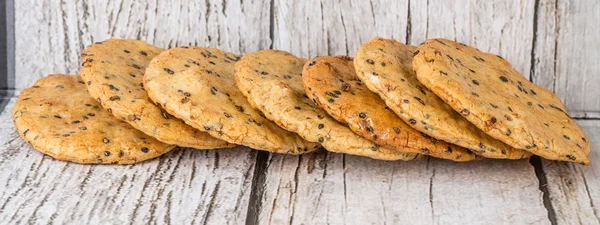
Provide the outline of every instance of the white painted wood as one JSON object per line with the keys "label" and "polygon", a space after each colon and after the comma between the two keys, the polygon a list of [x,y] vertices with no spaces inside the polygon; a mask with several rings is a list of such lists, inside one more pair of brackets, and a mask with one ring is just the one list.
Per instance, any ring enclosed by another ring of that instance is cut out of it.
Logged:
{"label": "white painted wood", "polygon": [[561,99],[572,114],[578,116],[589,116],[600,119],[600,90],[598,86],[600,79],[598,75],[600,68],[600,53],[597,49],[597,41],[600,37],[600,2],[596,0],[583,0],[579,1],[567,0],[540,0],[540,7],[538,19],[538,36],[536,44],[536,63],[535,70],[537,83],[555,92]]}
{"label": "white painted wood", "polygon": [[[79,52],[91,43],[113,37],[136,38],[164,47],[187,45],[204,45],[238,53],[244,53],[269,48],[273,36],[273,48],[286,50],[303,57],[322,55],[354,55],[360,44],[376,36],[392,38],[415,45],[428,38],[441,37],[460,41],[505,57],[526,77],[533,69],[532,80],[558,94],[575,117],[600,117],[599,63],[600,54],[595,47],[600,36],[600,2],[593,0],[538,0],[536,24],[536,0],[483,1],[471,0],[444,1],[388,0],[298,1],[276,0],[272,2],[256,0],[232,1],[203,0],[199,1],[174,0],[140,1],[131,0],[93,1],[59,0],[55,1],[15,0],[16,92],[49,73],[77,73],[80,64]],[[396,223],[419,224],[479,224],[483,223],[542,224],[549,223],[533,168],[527,161],[483,161],[460,164],[434,159],[409,162],[387,162],[329,153],[300,156],[271,155],[264,175],[265,183],[258,183],[258,222],[265,224],[311,224],[316,223],[349,224]],[[183,223],[245,223],[256,153],[245,148],[219,151],[178,150],[157,160],[133,166],[83,166],[56,161],[33,150],[17,137],[7,110],[0,116],[0,221],[8,223]],[[594,150],[591,154],[591,167],[543,161],[552,218],[558,224],[599,224],[600,199],[598,169],[594,162],[598,157],[600,134],[599,122],[579,121],[590,136]]]}
{"label": "white painted wood", "polygon": [[397,1],[393,0],[375,1],[352,0],[344,1],[326,1],[318,0],[298,1],[274,0],[274,49],[282,49],[301,57],[314,57],[320,55],[348,55],[353,56],[361,44],[377,36],[392,38],[396,38],[403,41],[406,39],[407,26],[408,1]]}
{"label": "white painted wood", "polygon": [[447,1],[443,0],[417,1],[400,0],[372,1],[353,0],[345,1],[323,1],[319,0],[299,1],[289,1],[281,0],[274,3],[274,48],[286,50],[301,57],[314,57],[318,55],[353,55],[361,44],[377,36],[395,39],[417,45],[427,38],[442,37],[459,41],[475,46],[484,51],[494,52],[510,60],[516,68],[526,76],[529,76],[531,47],[532,49],[534,0],[520,1],[496,1],[492,3],[473,0]]}
{"label": "white painted wood", "polygon": [[[488,160],[461,164],[435,159],[426,159],[409,162],[387,162],[331,153],[321,153],[299,157],[273,155],[268,164],[259,218],[261,224],[431,224],[550,224],[535,172],[529,161],[498,161]],[[517,69],[528,72],[533,34],[533,1],[496,2],[492,4],[476,1],[429,1],[393,1],[275,1],[275,31],[274,48],[284,49],[304,57],[313,57],[317,55],[353,54],[362,42],[376,36],[390,37],[416,44],[429,37],[445,37],[474,45],[485,51],[499,52],[512,61],[521,62],[516,64]]]}
{"label": "white painted wood", "polygon": [[[533,71],[533,81],[557,93],[574,116],[586,116],[597,117],[600,112],[600,92],[594,85],[600,83],[600,76],[595,75],[599,70],[600,53],[593,47],[600,34],[600,3],[595,0],[539,0],[535,21],[535,0],[484,1],[470,0],[447,1],[443,0],[416,1],[402,0],[365,1],[359,0],[329,1],[317,0],[299,1],[274,0],[273,25],[274,47],[305,57],[327,54],[333,55],[344,54],[353,55],[360,44],[375,36],[390,37],[415,45],[428,38],[439,37],[454,39],[503,56],[527,77]],[[16,71],[16,91],[26,87],[42,76],[51,73],[77,73],[79,66],[79,52],[91,43],[111,37],[138,38],[163,47],[186,45],[205,45],[230,51],[244,53],[270,47],[270,3],[256,0],[242,1],[218,1],[214,0],[192,1],[140,1],[128,0],[106,1],[84,1],[66,0],[52,1],[23,0],[15,1]],[[300,42],[290,40],[305,40]]]}
{"label": "white painted wood", "polygon": [[556,12],[557,0],[540,0],[537,9],[537,19],[533,21],[537,27],[536,33],[537,32],[534,51],[532,56],[533,58],[533,65],[531,73],[531,81],[549,90],[554,92],[555,86],[554,88],[556,73],[555,63],[556,59],[556,50],[557,44],[556,40],[559,29],[557,22]]}
{"label": "white painted wood", "polygon": [[[99,223],[109,219],[108,223],[130,222],[135,223],[161,222],[168,223],[228,223],[239,224],[245,221],[251,182],[253,174],[256,153],[245,148],[222,151],[177,151],[159,160],[128,167],[100,166],[82,166],[55,161],[32,150],[16,137],[9,119],[5,119],[3,126],[3,146],[0,150],[0,184],[5,184],[0,199],[0,221],[25,222],[32,220],[42,223],[56,222]],[[94,42],[112,37],[140,39],[164,47],[195,45],[215,47],[238,53],[250,52],[269,47],[270,6],[268,2],[254,0],[238,1],[169,1],[165,0],[151,1],[120,0],[112,1],[88,1],[60,0],[54,1],[22,0],[15,1],[16,90],[26,88],[36,80],[51,73],[77,73],[80,63],[79,55],[82,49]]]}
{"label": "white painted wood", "polygon": [[259,219],[260,224],[550,224],[542,201],[542,197],[533,167],[526,160],[514,161],[486,160],[468,163],[457,163],[436,159],[425,159],[409,162],[399,162],[379,161],[361,157],[331,153],[309,154],[301,157],[275,155],[269,160]]}
{"label": "white painted wood", "polygon": [[543,162],[543,167],[548,184],[549,196],[558,224],[600,224],[600,188],[600,164],[600,120],[588,121],[578,121],[590,139],[592,147],[589,157],[591,162],[591,166],[583,166],[575,164],[556,162],[545,160]]}
{"label": "white painted wood", "polygon": [[[82,166],[53,161],[30,149],[15,137],[14,130],[6,130],[13,145],[6,145],[1,154],[8,156],[0,166],[2,173],[0,183],[7,183],[1,199],[5,200],[0,215],[0,221],[26,221],[37,218],[40,223],[51,221],[81,221],[85,223],[98,223],[102,219],[114,217],[114,222],[192,222],[231,223],[238,224],[244,222],[250,188],[249,182],[253,174],[255,153],[248,150],[210,151],[202,152],[190,150],[175,152],[160,160],[130,167]],[[269,3],[260,1],[135,1],[131,0],[109,1],[73,1],[69,0],[53,1],[24,0],[15,2],[16,44],[16,89],[24,89],[36,80],[50,73],[77,73],[80,63],[79,52],[91,43],[113,37],[136,38],[164,47],[183,45],[204,45],[242,53],[269,47]],[[89,180],[89,185],[77,185],[84,180]],[[9,118],[4,127],[12,129]]]}
{"label": "white painted wood", "polygon": [[483,51],[498,54],[510,61],[517,70],[525,76],[529,76],[533,35],[533,20],[535,0],[527,0],[491,1],[467,0],[448,1],[443,0],[431,0],[427,1],[411,1],[411,36],[410,43],[416,45],[428,38],[436,38],[440,37],[458,41],[478,48]]}
{"label": "white painted wood", "polygon": [[149,224],[243,224],[245,220],[253,175],[256,152],[244,147],[211,151],[187,149],[177,150],[155,160],[129,166],[107,165],[81,165],[54,160],[33,149],[18,136],[10,118],[10,112],[15,99],[12,99],[0,117],[0,185],[0,221],[5,224]]}
{"label": "white painted wood", "polygon": [[119,0],[111,1],[96,0],[92,1],[59,0],[54,1],[20,0],[15,2],[16,68],[16,89],[25,88],[41,77],[51,73],[77,73],[81,63],[79,55],[82,49],[94,42],[104,40],[111,37],[135,38],[164,47],[191,45],[218,47],[224,50],[239,53],[251,52],[269,47],[271,41],[269,37],[270,20],[269,22],[270,7],[269,2],[255,0],[235,1],[218,1],[214,0],[192,1],[179,0],[175,1],[162,0],[152,1]]}

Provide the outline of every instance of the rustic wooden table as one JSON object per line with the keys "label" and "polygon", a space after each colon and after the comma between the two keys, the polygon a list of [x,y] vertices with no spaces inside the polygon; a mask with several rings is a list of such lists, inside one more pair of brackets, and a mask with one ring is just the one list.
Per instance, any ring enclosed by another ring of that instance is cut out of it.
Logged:
{"label": "rustic wooden table", "polygon": [[[331,224],[600,224],[600,119],[600,52],[597,46],[600,38],[600,3],[596,0],[505,0],[487,1],[466,0],[446,1],[385,0],[235,1],[142,1],[8,0],[7,15],[14,15],[14,30],[9,31],[8,71],[14,70],[7,78],[8,92],[0,104],[0,224]],[[536,158],[516,161],[490,160],[462,163],[426,158],[410,162],[388,162],[347,155],[323,152],[297,156],[271,154],[242,147],[209,151],[178,149],[158,159],[131,166],[101,165],[79,165],[57,161],[34,150],[19,138],[12,124],[10,113],[20,90],[49,73],[77,73],[80,63],[79,52],[89,44],[111,37],[136,38],[164,47],[187,45],[211,46],[238,53],[245,53],[269,48],[286,50],[303,57],[322,55],[353,55],[360,44],[375,36],[391,37],[415,45],[429,37],[443,37],[460,41],[502,55],[530,80],[556,93],[589,136],[592,144],[591,167]]]}
{"label": "rustic wooden table", "polygon": [[194,224],[238,224],[258,222],[262,224],[491,224],[495,223],[516,224],[599,224],[600,220],[598,215],[600,194],[600,121],[578,120],[592,142],[591,167],[535,159],[514,161],[492,160],[464,163],[456,163],[433,158],[426,158],[409,162],[388,162],[341,154],[322,152],[298,156],[280,155],[254,151],[245,147],[208,151],[189,149],[178,149],[156,160],[129,166],[101,165],[79,165],[55,160],[36,151],[19,138],[10,118],[10,111],[14,102],[13,97],[0,115],[0,214],[0,223],[69,224],[145,224],[149,223]]}

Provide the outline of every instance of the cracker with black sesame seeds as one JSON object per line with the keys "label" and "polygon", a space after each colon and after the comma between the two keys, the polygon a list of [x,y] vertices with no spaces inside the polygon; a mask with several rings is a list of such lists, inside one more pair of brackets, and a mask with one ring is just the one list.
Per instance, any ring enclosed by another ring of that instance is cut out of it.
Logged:
{"label": "cracker with black sesame seeds", "polygon": [[312,59],[313,65],[302,75],[303,83],[309,96],[330,115],[338,121],[348,125],[352,131],[365,138],[382,146],[402,152],[421,153],[425,155],[462,162],[481,158],[465,148],[432,138],[416,130],[408,125],[386,106],[385,102],[376,94],[372,92],[359,80],[355,74],[352,58],[345,56],[338,57],[324,56]]}
{"label": "cracker with black sesame seeds", "polygon": [[85,164],[131,164],[157,157],[173,149],[176,146],[163,143],[137,130],[130,125],[113,117],[110,113],[106,112],[89,94],[82,80],[76,75],[50,75],[37,81],[33,86],[26,89],[21,92],[12,112],[12,118],[19,135],[37,150],[56,159]]}
{"label": "cracker with black sesame seeds", "polygon": [[547,159],[575,162],[587,165],[590,163],[588,156],[590,149],[590,144],[587,136],[582,130],[569,116],[559,98],[549,91],[530,82],[512,67],[508,61],[496,55],[482,52],[474,48],[453,41],[442,39],[432,39],[425,42],[416,49],[419,53],[415,56],[413,64],[418,79],[455,110],[460,113],[468,120],[486,133],[516,148],[523,149]]}
{"label": "cracker with black sesame seeds", "polygon": [[202,129],[215,137],[229,142],[247,146],[259,150],[289,154],[301,154],[313,151],[319,148],[319,144],[306,141],[296,134],[286,131],[264,117],[256,110],[252,108],[245,97],[236,87],[234,77],[234,65],[241,56],[212,48],[190,47],[188,48],[172,48],[160,54],[151,61],[144,77],[144,83],[150,97],[156,102],[160,103],[167,111],[181,118],[187,123],[197,128]]}
{"label": "cracker with black sesame seeds", "polygon": [[[513,148],[489,136],[465,119],[418,81],[412,69],[412,59],[415,48],[390,39],[375,38],[360,47],[354,60],[356,74],[370,90],[378,94],[384,101],[389,108],[408,124],[417,130],[434,138],[464,147],[484,157],[503,159],[519,159],[529,157],[531,153]],[[439,73],[446,73],[444,70]]]}
{"label": "cracker with black sesame seeds", "polygon": [[148,97],[143,85],[143,77],[145,69],[152,58],[164,50],[138,40],[116,39],[110,39],[103,42],[94,44],[83,51],[82,58],[81,78],[84,80],[91,95],[100,102],[102,106],[119,119],[127,122],[137,129],[166,143],[199,149],[209,149],[233,147],[234,145],[212,137],[208,134],[187,125],[178,119],[170,115],[158,105],[154,104]]}
{"label": "cracker with black sesame seeds", "polygon": [[405,153],[386,149],[355,134],[347,127],[337,122],[314,104],[305,94],[302,84],[302,71],[306,60],[296,57],[285,51],[273,50],[264,50],[246,55],[235,65],[235,77],[237,86],[246,97],[253,107],[263,112],[266,117],[285,129],[299,134],[307,140],[320,143],[328,151],[351,154],[386,160],[410,160],[416,158],[420,154]]}

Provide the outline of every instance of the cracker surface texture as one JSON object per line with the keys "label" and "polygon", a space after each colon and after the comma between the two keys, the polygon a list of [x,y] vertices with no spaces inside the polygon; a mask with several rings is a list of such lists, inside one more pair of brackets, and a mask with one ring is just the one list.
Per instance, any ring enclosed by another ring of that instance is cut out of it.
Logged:
{"label": "cracker surface texture", "polygon": [[59,160],[85,164],[130,164],[158,157],[174,148],[176,146],[162,143],[138,130],[127,123],[117,119],[101,107],[99,103],[90,96],[83,81],[76,75],[50,75],[37,81],[33,86],[26,89],[21,92],[12,112],[12,118],[20,136],[29,143],[37,150]]}
{"label": "cracker surface texture", "polygon": [[310,62],[314,64],[303,77],[309,98],[311,98],[330,115],[340,122],[348,125],[353,132],[380,145],[403,152],[419,153],[455,161],[470,161],[481,157],[476,155],[462,147],[450,144],[446,142],[437,140],[414,129],[408,125],[386,106],[385,102],[376,94],[370,91],[355,74],[352,58],[345,56],[337,57],[324,56],[316,58]]}
{"label": "cracker surface texture", "polygon": [[409,125],[415,129],[434,138],[464,147],[486,158],[511,159],[519,159],[529,157],[531,153],[512,147],[488,135],[468,121],[417,80],[412,63],[415,48],[390,39],[375,38],[359,47],[354,63],[357,75],[370,90],[378,94],[385,102],[387,106]]}
{"label": "cracker surface texture", "polygon": [[456,111],[469,121],[489,135],[514,147],[528,151],[547,159],[575,162],[586,165],[590,163],[588,156],[590,149],[589,139],[579,126],[571,119],[559,98],[549,91],[530,82],[512,67],[509,62],[497,55],[486,53],[460,43],[444,39],[428,40],[418,47],[413,64],[418,79]]}
{"label": "cracker surface texture", "polygon": [[227,142],[248,146],[255,149],[279,153],[294,154],[300,154],[310,152],[319,148],[319,144],[306,141],[296,134],[286,131],[267,119],[258,111],[252,108],[246,98],[235,85],[234,76],[234,64],[240,59],[239,55],[222,51],[214,48],[188,47],[169,49],[153,59],[146,71],[144,82],[146,88],[151,99],[160,104],[169,112],[182,119],[189,124]]}
{"label": "cracker surface texture", "polygon": [[401,152],[384,148],[355,134],[347,127],[337,122],[311,101],[305,93],[302,84],[302,72],[306,59],[299,58],[285,51],[271,50],[263,50],[258,52],[245,55],[236,65],[235,72],[236,84],[254,108],[260,110],[269,119],[273,121],[288,131],[297,133],[309,141],[321,143],[326,150],[333,152],[344,153],[386,160],[410,160],[416,158],[420,154]]}
{"label": "cracker surface texture", "polygon": [[137,129],[166,143],[200,149],[208,149],[233,147],[234,145],[212,137],[206,133],[190,127],[178,119],[170,115],[159,106],[150,101],[143,85],[143,78],[144,72],[151,59],[163,50],[138,40],[110,39],[92,45],[83,51],[82,58],[81,78],[85,81],[90,94],[117,118],[127,122]]}

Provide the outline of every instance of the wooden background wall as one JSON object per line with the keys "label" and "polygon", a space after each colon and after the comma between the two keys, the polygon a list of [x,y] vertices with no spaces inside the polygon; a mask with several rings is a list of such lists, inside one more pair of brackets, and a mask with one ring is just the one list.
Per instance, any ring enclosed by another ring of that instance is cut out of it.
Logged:
{"label": "wooden background wall", "polygon": [[50,73],[78,73],[81,50],[93,42],[115,37],[140,39],[164,47],[195,45],[215,47],[238,53],[245,53],[267,48],[282,49],[303,57],[313,57],[319,55],[353,55],[360,44],[376,36],[389,37],[415,45],[428,38],[441,37],[452,39],[504,56],[524,75],[536,83],[558,94],[575,118],[600,118],[600,0],[497,0],[493,1],[465,0],[448,1],[444,0],[282,0],[262,1],[256,0],[202,1],[168,0],[148,1],[124,0],[91,0],[87,1],[65,0],[48,1],[40,0],[19,0],[14,2],[15,36],[15,71],[14,88],[18,91],[30,85],[37,79]]}
{"label": "wooden background wall", "polygon": [[[409,163],[382,162],[348,155],[321,153],[298,157],[257,152],[241,146],[234,150],[208,151],[180,150],[154,161],[130,167],[81,166],[55,161],[38,154],[19,139],[11,123],[9,110],[0,115],[0,184],[5,184],[0,195],[0,221],[17,221],[33,223],[49,223],[56,221],[87,223],[107,222],[98,216],[120,211],[114,223],[149,223],[181,221],[192,223],[290,223],[352,223],[419,222],[424,224],[477,223],[484,221],[503,221],[514,224],[568,224],[578,221],[582,224],[600,223],[597,206],[599,180],[597,167],[586,168],[566,163],[557,163],[536,158],[531,161],[492,161],[457,164],[435,159]],[[9,0],[8,25],[14,18],[14,33],[5,40],[10,45],[7,54],[9,77],[3,80],[14,96],[40,78],[51,73],[77,73],[80,66],[79,52],[91,43],[113,37],[140,39],[162,47],[193,45],[216,47],[240,54],[268,48],[282,49],[304,57],[345,54],[353,55],[360,44],[376,36],[389,37],[415,45],[428,38],[443,37],[463,42],[504,56],[526,77],[558,94],[574,117],[583,119],[600,117],[600,0],[380,0],[269,0],[188,1],[184,0]],[[594,144],[600,141],[600,120],[579,120]],[[487,179],[479,179],[473,192],[473,178],[483,173]],[[598,153],[592,152],[591,159],[598,159]],[[14,103],[14,98],[9,98],[8,108]],[[158,204],[168,210],[156,210]],[[95,202],[80,202],[89,198]]]}

